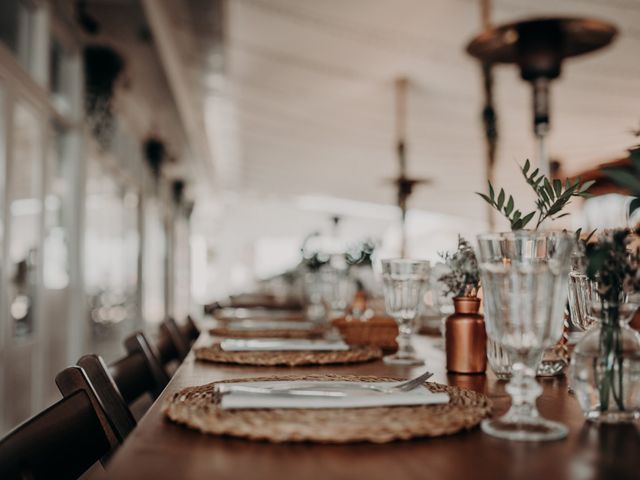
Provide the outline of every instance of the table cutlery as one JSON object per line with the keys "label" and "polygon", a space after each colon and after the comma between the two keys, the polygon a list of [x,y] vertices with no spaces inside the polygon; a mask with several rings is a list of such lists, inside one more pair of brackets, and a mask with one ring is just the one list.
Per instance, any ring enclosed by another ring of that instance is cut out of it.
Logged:
{"label": "table cutlery", "polygon": [[373,383],[339,382],[327,382],[320,385],[277,386],[271,387],[244,385],[225,384],[223,383],[214,385],[215,391],[220,394],[231,393],[246,393],[264,395],[284,395],[305,396],[328,397],[345,397],[351,395],[357,395],[366,392],[374,392],[384,394],[391,394],[412,391],[421,385],[434,374],[427,371],[419,376],[401,383],[388,386]]}

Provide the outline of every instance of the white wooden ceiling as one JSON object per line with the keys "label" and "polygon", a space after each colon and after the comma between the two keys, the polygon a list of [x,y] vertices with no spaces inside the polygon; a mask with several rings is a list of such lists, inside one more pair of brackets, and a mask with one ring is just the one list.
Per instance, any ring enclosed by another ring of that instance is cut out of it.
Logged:
{"label": "white wooden ceiling", "polygon": [[[398,173],[394,150],[394,79],[402,74],[410,78],[408,160],[410,174],[433,178],[433,185],[421,188],[410,201],[412,206],[438,212],[475,217],[484,215],[485,209],[473,192],[484,189],[484,143],[480,115],[482,100],[479,65],[464,52],[466,43],[480,30],[479,0],[228,0],[226,11],[224,83],[209,100],[208,119],[222,186],[242,192],[288,195],[310,194],[392,204],[396,195],[382,180]],[[551,156],[560,160],[569,175],[622,154],[634,141],[630,131],[640,120],[640,0],[504,0],[493,2],[492,18],[495,24],[535,15],[595,16],[615,23],[621,31],[617,41],[608,49],[564,63],[563,77],[552,85],[552,113]],[[531,94],[514,67],[503,66],[496,69],[496,105],[499,118],[499,142],[497,182],[517,191],[520,187],[516,163],[533,156],[530,111]]]}

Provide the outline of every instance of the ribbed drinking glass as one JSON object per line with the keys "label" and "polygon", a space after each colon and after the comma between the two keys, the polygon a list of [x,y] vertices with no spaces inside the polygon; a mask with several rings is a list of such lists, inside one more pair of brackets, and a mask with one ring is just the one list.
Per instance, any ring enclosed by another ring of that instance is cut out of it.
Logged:
{"label": "ribbed drinking glass", "polygon": [[429,284],[429,277],[430,265],[428,261],[405,259],[390,259],[382,261],[383,286],[386,310],[397,322],[399,330],[397,340],[399,348],[396,354],[384,358],[384,362],[388,364],[405,365],[416,365],[423,364],[424,360],[416,357],[415,350],[410,342],[415,326],[417,316],[424,301],[424,296]]}
{"label": "ribbed drinking glass", "polygon": [[567,296],[567,285],[570,255],[574,244],[574,238],[571,234],[528,231],[519,231],[506,233],[482,235],[478,237],[481,278],[484,292],[485,318],[488,336],[506,352],[512,363],[512,378],[505,388],[512,398],[512,406],[503,417],[483,421],[482,430],[494,436],[515,440],[553,440],[566,436],[568,431],[564,425],[544,419],[540,416],[535,403],[542,390],[535,379],[535,372],[544,350],[554,345],[561,337],[563,330],[563,314]]}

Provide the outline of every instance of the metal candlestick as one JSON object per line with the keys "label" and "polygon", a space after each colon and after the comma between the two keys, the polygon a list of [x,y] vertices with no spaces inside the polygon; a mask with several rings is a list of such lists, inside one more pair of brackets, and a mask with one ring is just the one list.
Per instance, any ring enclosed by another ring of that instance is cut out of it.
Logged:
{"label": "metal candlestick", "polygon": [[401,250],[400,255],[403,259],[406,255],[407,243],[406,216],[408,207],[407,203],[416,185],[424,185],[432,183],[430,179],[420,178],[412,178],[407,175],[406,154],[406,142],[407,106],[406,101],[407,97],[408,79],[401,77],[396,80],[396,141],[397,157],[399,165],[399,175],[395,178],[388,180],[397,187],[397,204],[401,212]]}

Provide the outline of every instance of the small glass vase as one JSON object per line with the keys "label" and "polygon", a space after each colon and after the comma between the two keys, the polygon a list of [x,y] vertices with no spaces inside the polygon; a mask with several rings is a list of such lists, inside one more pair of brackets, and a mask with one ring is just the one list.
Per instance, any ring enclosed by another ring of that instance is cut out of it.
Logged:
{"label": "small glass vase", "polygon": [[627,325],[629,318],[623,305],[604,302],[600,314],[600,320],[586,332],[573,351],[570,367],[570,384],[587,420],[605,423],[618,423],[634,421],[640,419],[640,335]]}

